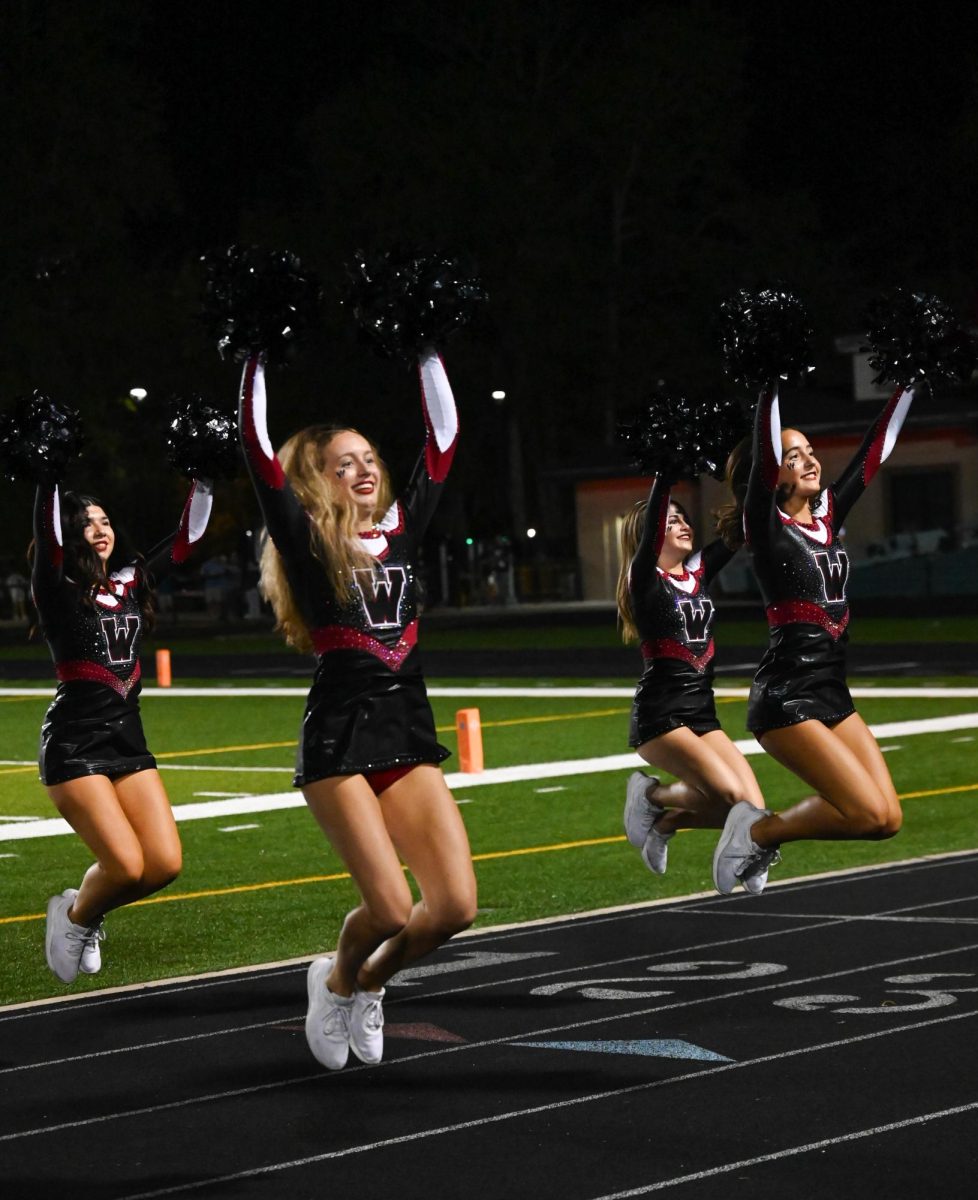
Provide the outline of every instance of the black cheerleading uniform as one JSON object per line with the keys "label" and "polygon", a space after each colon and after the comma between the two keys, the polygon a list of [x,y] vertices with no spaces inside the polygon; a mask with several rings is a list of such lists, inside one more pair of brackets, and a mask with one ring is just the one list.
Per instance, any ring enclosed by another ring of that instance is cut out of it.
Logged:
{"label": "black cheerleading uniform", "polygon": [[443,761],[450,752],[438,743],[417,647],[419,613],[417,563],[422,538],[437,505],[457,444],[458,422],[452,392],[440,357],[433,353],[420,359],[419,369],[426,436],[424,448],[405,491],[370,531],[359,534],[360,546],[375,562],[355,569],[348,592],[337,594],[313,546],[314,530],[271,447],[266,430],[266,405],[263,365],[257,357],[246,364],[241,386],[239,427],[249,469],[270,536],[281,557],[298,609],[310,633],[318,660],[303,719],[294,782],[299,787],[326,777],[357,774],[374,775],[396,768]]}
{"label": "black cheerleading uniform", "polygon": [[158,578],[173,564],[183,563],[206,528],[212,500],[210,483],[195,480],[175,534],[154,550],[144,565],[133,563],[113,572],[97,590],[90,605],[83,600],[79,586],[65,575],[57,486],[38,487],[35,500],[32,593],[55,666],[58,688],[42,724],[39,751],[40,778],[47,787],[88,775],[104,775],[112,779],[155,767],[155,760],[146,745],[139,712],[140,673],[139,652],[143,626],[138,596],[146,578]]}
{"label": "black cheerleading uniform", "polygon": [[630,720],[629,745],[634,748],[670,730],[685,726],[700,735],[720,728],[712,690],[714,645],[712,635],[715,608],[706,588],[709,583],[734,554],[718,539],[684,559],[682,575],[664,571],[657,566],[667,527],[670,488],[659,476],[651,488],[642,537],[629,569],[628,582],[636,627],[640,635],[644,670],[635,693]]}
{"label": "black cheerleading uniform", "polygon": [[849,614],[846,591],[850,563],[839,534],[847,515],[892,450],[912,401],[912,389],[896,390],[842,475],[813,501],[810,525],[787,516],[778,506],[777,495],[781,450],[781,430],[777,390],[763,392],[757,405],[753,436],[753,462],[744,505],[744,531],[765,605],[771,640],[753,681],[748,704],[747,728],[756,735],[811,719],[832,725],[855,711],[846,680],[846,651]]}

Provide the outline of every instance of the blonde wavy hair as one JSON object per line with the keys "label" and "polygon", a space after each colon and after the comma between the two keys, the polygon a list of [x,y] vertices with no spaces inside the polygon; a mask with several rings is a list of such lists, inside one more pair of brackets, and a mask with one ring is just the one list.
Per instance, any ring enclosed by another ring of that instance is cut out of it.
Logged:
{"label": "blonde wavy hair", "polygon": [[[340,433],[355,433],[369,443],[380,472],[380,483],[374,517],[381,517],[393,502],[393,491],[388,471],[373,443],[357,430],[346,426],[314,425],[302,429],[287,440],[277,454],[286,477],[310,519],[312,551],[323,565],[336,596],[342,601],[352,590],[354,568],[374,565],[376,560],[360,546],[358,539],[358,512],[352,502],[335,487],[331,478],[324,473],[325,453],[330,442]],[[299,609],[280,554],[271,539],[266,535],[260,559],[261,591],[274,609],[276,624],[288,643],[303,652],[314,652],[310,631]]]}
{"label": "blonde wavy hair", "polygon": [[648,503],[646,499],[638,502],[627,512],[622,521],[620,532],[620,553],[621,557],[616,594],[618,613],[618,621],[623,640],[626,644],[639,640],[639,634],[635,624],[634,613],[628,579],[630,565],[636,553],[643,533]]}

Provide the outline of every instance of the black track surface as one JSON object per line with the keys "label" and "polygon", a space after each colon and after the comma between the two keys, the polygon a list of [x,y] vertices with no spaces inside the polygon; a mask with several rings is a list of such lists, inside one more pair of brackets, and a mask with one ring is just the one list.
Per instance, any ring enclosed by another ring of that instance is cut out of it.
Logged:
{"label": "black track surface", "polygon": [[391,987],[386,1004],[388,1046],[382,1065],[325,1072],[308,1055],[304,1037],[304,966],[289,966],[0,1012],[2,1120],[0,1170],[5,1198],[194,1196],[248,1198],[363,1196],[592,1200],[662,1193],[702,1200],[738,1195],[757,1200],[863,1196],[917,1199],[971,1196],[978,1137],[978,853],[771,887],[762,897],[709,897],[463,937]]}

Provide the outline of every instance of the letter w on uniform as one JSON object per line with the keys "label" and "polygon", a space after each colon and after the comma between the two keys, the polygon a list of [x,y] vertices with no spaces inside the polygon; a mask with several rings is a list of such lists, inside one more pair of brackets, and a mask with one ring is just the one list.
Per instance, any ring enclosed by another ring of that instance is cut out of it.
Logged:
{"label": "letter w on uniform", "polygon": [[400,625],[400,607],[406,588],[406,573],[403,567],[377,568],[355,568],[355,584],[360,595],[371,628],[390,628]]}
{"label": "letter w on uniform", "polygon": [[100,620],[109,661],[114,664],[125,664],[132,661],[134,640],[140,625],[139,617],[128,616],[123,618],[105,617]]}
{"label": "letter w on uniform", "polygon": [[823,552],[814,554],[814,560],[822,578],[825,597],[828,602],[845,600],[849,566],[848,554],[844,551],[839,551],[836,561],[831,561],[829,555]]}
{"label": "letter w on uniform", "polygon": [[679,609],[684,625],[687,641],[692,642],[701,642],[707,639],[714,608],[711,600],[702,597],[697,600],[683,600],[679,602]]}

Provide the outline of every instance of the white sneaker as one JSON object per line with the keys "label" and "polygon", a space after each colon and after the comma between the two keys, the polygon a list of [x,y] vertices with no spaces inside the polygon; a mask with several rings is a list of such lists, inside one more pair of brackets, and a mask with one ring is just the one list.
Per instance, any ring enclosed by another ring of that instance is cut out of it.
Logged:
{"label": "white sneaker", "polygon": [[722,894],[730,894],[743,875],[765,850],[755,844],[750,835],[751,826],[771,813],[766,810],[758,809],[746,801],[740,801],[730,809],[713,857],[713,878],[716,889]]}
{"label": "white sneaker", "polygon": [[74,924],[67,916],[77,894],[76,889],[67,889],[59,896],[52,896],[48,901],[45,937],[45,950],[47,963],[52,972],[64,983],[72,983],[77,975],[83,950],[91,932],[88,927]]}
{"label": "white sneaker", "polygon": [[314,960],[307,971],[308,1008],[305,1023],[305,1034],[311,1052],[318,1062],[332,1070],[341,1068],[348,1062],[350,1019],[353,1005],[353,997],[344,997],[333,994],[326,986],[326,979],[332,970],[333,958],[327,957]]}
{"label": "white sneaker", "polygon": [[642,771],[635,771],[630,775],[626,787],[626,800],[623,816],[624,829],[628,840],[636,849],[643,850],[647,839],[654,823],[663,813],[664,809],[647,798],[648,789],[659,787],[659,779],[654,776],[646,776]]}
{"label": "white sneaker", "polygon": [[653,825],[642,848],[641,856],[648,869],[654,873],[661,875],[666,872],[667,866],[668,842],[675,836],[675,832],[662,834]]}
{"label": "white sneaker", "polygon": [[382,1060],[384,1044],[383,1033],[384,1020],[382,1002],[386,989],[382,988],[379,992],[373,992],[357,987],[354,992],[352,1012],[350,1019],[350,1046],[356,1056],[365,1064],[377,1064]]}
{"label": "white sneaker", "polygon": [[762,894],[767,882],[769,868],[778,864],[782,860],[777,848],[765,848],[755,855],[740,874],[740,880],[745,891],[753,895]]}
{"label": "white sneaker", "polygon": [[105,938],[104,921],[100,920],[97,925],[88,928],[79,963],[79,968],[82,973],[95,974],[99,972],[102,964],[100,944]]}

